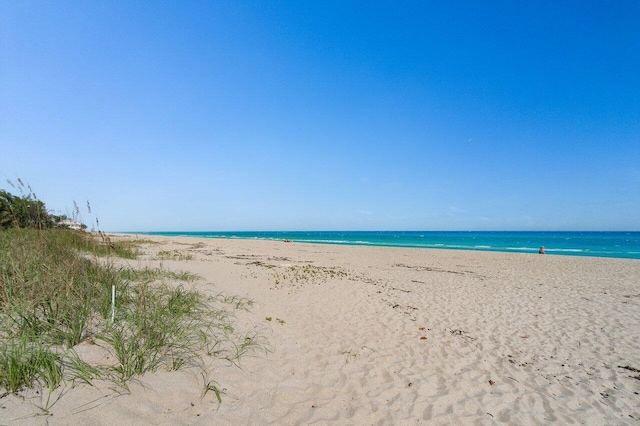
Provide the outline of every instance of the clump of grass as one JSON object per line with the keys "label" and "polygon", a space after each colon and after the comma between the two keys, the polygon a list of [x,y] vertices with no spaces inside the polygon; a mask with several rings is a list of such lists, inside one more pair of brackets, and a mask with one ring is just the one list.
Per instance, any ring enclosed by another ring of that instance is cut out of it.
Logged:
{"label": "clump of grass", "polygon": [[81,241],[82,234],[76,231],[53,228],[40,230],[17,228],[0,230],[0,349],[0,387],[12,393],[38,385],[49,390],[48,396],[66,378],[72,381],[78,379],[88,382],[99,375],[72,351],[64,348],[71,348],[92,335],[95,319],[106,316],[109,310],[108,296],[111,285],[119,284],[118,276],[113,270],[90,260],[81,254],[81,248],[91,248],[93,244]]}
{"label": "clump of grass", "polygon": [[24,387],[30,388],[38,381],[48,390],[47,399],[43,408],[48,409],[51,392],[63,381],[61,358],[40,342],[32,343],[27,335],[23,335],[18,339],[9,341],[0,351],[0,386],[13,393]]}
{"label": "clump of grass", "polygon": [[116,323],[106,332],[103,338],[112,345],[119,363],[115,368],[123,382],[134,376],[163,367],[168,370],[175,370],[192,361],[197,361],[200,353],[207,347],[208,341],[215,337],[216,320],[224,316],[208,303],[208,299],[202,294],[192,290],[187,290],[183,287],[172,288],[166,285],[152,286],[147,282],[124,289],[129,294],[122,296],[130,302],[120,310]]}
{"label": "clump of grass", "polygon": [[[236,363],[242,355],[262,344],[258,333],[240,334],[234,327],[233,314],[224,308],[232,306],[239,310],[251,305],[249,300],[241,298],[209,298],[193,290],[168,285],[164,280],[190,282],[201,278],[189,272],[147,268],[140,270],[115,267],[114,257],[135,259],[141,254],[140,245],[154,243],[146,240],[114,239],[102,232],[86,233],[84,223],[75,231],[66,224],[68,217],[51,215],[29,186],[18,179],[18,186],[9,181],[9,185],[20,192],[20,197],[0,189],[0,388],[16,394],[23,389],[37,387],[48,392],[43,409],[47,410],[52,391],[64,382],[76,380],[90,384],[95,379],[115,373],[123,385],[133,376],[162,367],[174,370],[193,363],[204,368],[203,356],[211,355]],[[83,361],[73,349],[79,342],[100,340],[109,344],[118,361],[112,372],[107,367],[93,366]],[[189,260],[194,257],[174,250],[159,253],[160,259]],[[220,403],[223,391],[203,373],[205,392],[213,391]],[[112,287],[117,289],[114,322],[111,301]],[[79,216],[79,206],[74,202],[74,222]],[[87,210],[91,215],[91,207],[87,201]]]}
{"label": "clump of grass", "polygon": [[240,309],[248,311],[250,307],[254,304],[253,300],[245,297],[224,295],[225,294],[218,294],[215,298],[223,303],[231,305],[236,309]]}
{"label": "clump of grass", "polygon": [[[134,376],[161,368],[175,370],[188,365],[204,365],[201,357],[211,355],[236,363],[239,357],[262,344],[258,334],[240,334],[235,330],[233,315],[225,306],[243,309],[250,305],[250,300],[241,298],[208,297],[196,291],[175,285],[175,281],[192,282],[201,278],[189,272],[149,268],[138,270],[115,267],[112,258],[117,255],[132,259],[140,253],[134,241],[112,241],[104,234],[92,234],[66,229],[11,229],[0,230],[0,387],[12,393],[38,385],[51,391],[66,381],[91,383],[92,379],[111,374],[105,367],[91,366],[82,361],[72,348],[84,340],[103,340],[115,355],[118,362],[113,371],[122,384]],[[116,289],[115,321],[111,322],[111,290],[114,285]]]}
{"label": "clump of grass", "polygon": [[194,258],[193,254],[189,253],[184,253],[177,250],[165,251],[164,250],[158,252],[156,256],[156,260],[169,260],[184,261],[193,260]]}
{"label": "clump of grass", "polygon": [[33,336],[43,343],[71,347],[87,337],[92,317],[108,299],[109,288],[119,282],[117,275],[111,270],[78,254],[75,231],[56,229],[38,231],[27,229],[10,229],[0,232],[0,314],[3,320],[0,326],[8,337],[26,335]]}
{"label": "clump of grass", "polygon": [[260,334],[253,332],[249,332],[245,334],[244,338],[229,342],[232,344],[230,350],[224,351],[222,357],[232,364],[239,366],[240,359],[245,355],[259,349],[264,348],[262,343]]}
{"label": "clump of grass", "polygon": [[222,395],[226,394],[225,389],[220,389],[220,385],[214,381],[208,381],[205,375],[203,373],[202,378],[203,376],[204,385],[201,397],[201,399],[205,399],[204,398],[210,390],[215,393],[214,394],[219,404],[223,403],[222,402]]}
{"label": "clump of grass", "polygon": [[121,268],[118,272],[121,279],[128,281],[136,281],[148,283],[159,280],[166,279],[189,282],[193,282],[201,279],[201,277],[187,271],[172,271],[160,268],[150,268],[146,267],[142,269]]}
{"label": "clump of grass", "polygon": [[51,350],[38,343],[34,344],[30,343],[28,337],[24,335],[18,339],[8,342],[5,346],[0,349],[0,386],[6,389],[10,392],[15,392],[23,386],[31,387],[37,378],[41,378],[48,387],[52,388],[58,385],[62,379],[61,369],[58,363],[58,356],[54,354]]}

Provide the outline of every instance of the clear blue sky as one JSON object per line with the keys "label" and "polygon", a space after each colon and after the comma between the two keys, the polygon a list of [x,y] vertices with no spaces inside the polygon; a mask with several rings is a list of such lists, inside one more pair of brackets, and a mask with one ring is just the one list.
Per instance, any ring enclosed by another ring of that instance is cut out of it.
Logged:
{"label": "clear blue sky", "polygon": [[191,230],[640,230],[640,1],[411,1],[407,2],[289,1],[148,1],[46,1],[4,0],[0,6],[0,188],[11,189],[4,180],[23,178],[51,210],[71,212],[74,200],[83,207],[90,200],[93,217],[82,208],[85,221],[97,216],[104,231]]}

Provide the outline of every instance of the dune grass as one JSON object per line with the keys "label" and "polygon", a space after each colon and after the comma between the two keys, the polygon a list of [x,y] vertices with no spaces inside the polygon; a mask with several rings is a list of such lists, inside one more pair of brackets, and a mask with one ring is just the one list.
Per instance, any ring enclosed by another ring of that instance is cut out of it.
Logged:
{"label": "dune grass", "polygon": [[[232,310],[250,306],[250,301],[233,298],[209,297],[178,284],[196,281],[199,277],[187,272],[176,272],[155,268],[134,269],[116,266],[115,257],[134,259],[140,253],[136,241],[112,241],[102,233],[94,234],[58,228],[42,229],[9,228],[0,231],[0,387],[14,394],[26,388],[37,387],[50,392],[65,382],[79,380],[88,383],[99,377],[109,377],[124,385],[131,377],[161,368],[174,371],[187,365],[202,365],[202,356],[216,356],[234,362],[248,350],[259,345],[256,334],[238,335],[234,327]],[[101,341],[116,356],[116,365],[110,368],[89,365],[83,362],[72,348],[84,341],[92,342]],[[115,318],[112,322],[111,294],[113,285],[116,289]],[[225,301],[230,310],[220,305]]]}

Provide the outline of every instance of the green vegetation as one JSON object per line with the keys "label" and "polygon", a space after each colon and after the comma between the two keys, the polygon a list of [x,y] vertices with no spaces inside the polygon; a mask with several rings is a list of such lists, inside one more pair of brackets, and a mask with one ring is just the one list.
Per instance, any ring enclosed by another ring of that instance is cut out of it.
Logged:
{"label": "green vegetation", "polygon": [[[280,325],[284,325],[285,323],[284,319],[276,318],[276,320]],[[265,318],[268,321],[272,321],[273,319],[273,317],[269,316]]]}
{"label": "green vegetation", "polygon": [[159,251],[156,257],[159,260],[179,260],[177,261],[193,260],[194,258],[193,254],[189,253],[183,253],[177,250],[173,250],[169,251]]}
{"label": "green vegetation", "polygon": [[[260,347],[260,336],[255,333],[239,334],[234,328],[233,310],[247,308],[252,302],[248,299],[224,296],[208,297],[181,284],[196,281],[200,277],[185,271],[176,272],[158,268],[135,269],[117,266],[116,258],[135,259],[140,253],[137,241],[113,241],[101,232],[95,234],[53,226],[46,218],[44,204],[31,197],[9,197],[1,190],[4,225],[0,230],[0,388],[12,393],[35,387],[48,394],[43,411],[48,409],[50,393],[57,387],[69,381],[91,382],[97,378],[111,379],[124,386],[131,377],[161,368],[174,370],[187,366],[197,366],[206,372],[204,356],[213,356],[235,363],[248,351]],[[97,343],[111,351],[117,361],[114,366],[87,365],[73,349],[81,342]],[[23,220],[16,203],[37,206],[40,212]],[[203,374],[203,394],[212,389],[219,401],[222,391]],[[112,288],[117,296],[112,307]]]}
{"label": "green vegetation", "polygon": [[[284,272],[274,272],[274,281],[276,286],[286,282],[293,284],[326,282],[329,279],[341,279],[348,278],[349,274],[341,268],[335,267],[326,267],[310,265],[304,265],[302,266],[295,265],[288,267]],[[265,266],[264,264],[260,266]]]}
{"label": "green vegetation", "polygon": [[187,271],[173,271],[157,268],[150,268],[146,267],[143,269],[121,269],[118,271],[121,278],[128,281],[137,281],[147,283],[162,279],[171,279],[180,281],[191,282],[198,281],[200,277]]}
{"label": "green vegetation", "polygon": [[9,180],[6,182],[11,186],[19,191],[21,196],[16,196],[5,190],[0,190],[0,229],[19,228],[46,229],[60,224],[63,220],[68,218],[64,215],[55,215],[48,212],[43,202],[39,200],[36,195],[28,184],[25,185],[22,180],[18,178],[16,184]]}
{"label": "green vegetation", "polygon": [[345,360],[347,363],[352,360],[356,360],[356,359],[359,355],[359,353],[358,353],[352,349],[346,349],[341,351],[340,350],[340,354],[345,356]]}

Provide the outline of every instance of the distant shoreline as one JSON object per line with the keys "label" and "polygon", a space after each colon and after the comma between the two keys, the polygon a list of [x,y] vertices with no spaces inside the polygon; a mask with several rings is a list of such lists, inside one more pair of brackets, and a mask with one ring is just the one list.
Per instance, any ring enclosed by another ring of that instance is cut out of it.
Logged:
{"label": "distant shoreline", "polygon": [[632,231],[240,231],[182,232],[176,231],[160,232],[127,232],[121,234],[136,234],[140,235],[231,239],[251,239],[277,241],[287,241],[311,244],[413,248],[536,254],[541,246],[545,246],[545,253],[549,255],[635,259],[640,259],[640,232]]}

